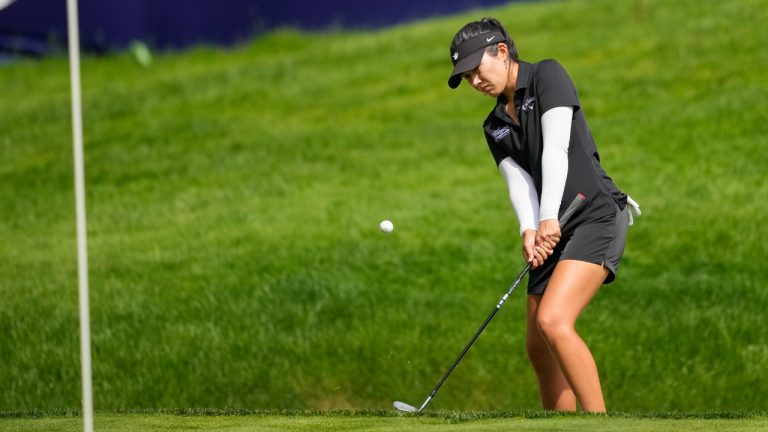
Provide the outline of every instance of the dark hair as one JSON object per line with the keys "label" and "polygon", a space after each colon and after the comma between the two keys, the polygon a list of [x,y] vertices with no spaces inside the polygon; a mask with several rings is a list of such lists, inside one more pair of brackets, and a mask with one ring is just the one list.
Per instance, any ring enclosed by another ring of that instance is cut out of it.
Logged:
{"label": "dark hair", "polygon": [[[465,41],[473,37],[487,33],[495,32],[499,32],[505,37],[505,41],[503,41],[509,50],[510,56],[513,61],[518,61],[518,54],[516,46],[514,42],[509,36],[506,30],[498,20],[490,17],[486,17],[478,21],[471,22],[467,24],[458,31],[454,37],[451,47],[452,52],[456,51],[458,46]],[[497,46],[493,45],[488,47],[492,49]]]}

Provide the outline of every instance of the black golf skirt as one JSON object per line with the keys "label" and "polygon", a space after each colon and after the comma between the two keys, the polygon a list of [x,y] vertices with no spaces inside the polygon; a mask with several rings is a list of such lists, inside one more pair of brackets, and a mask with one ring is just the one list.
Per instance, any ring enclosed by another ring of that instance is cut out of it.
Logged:
{"label": "black golf skirt", "polygon": [[615,204],[615,212],[598,220],[578,226],[570,233],[565,233],[549,258],[540,266],[530,272],[527,291],[529,295],[543,295],[550,279],[558,262],[562,260],[576,260],[603,265],[610,271],[603,284],[613,283],[625,248],[627,229],[629,221],[629,206],[622,210]]}

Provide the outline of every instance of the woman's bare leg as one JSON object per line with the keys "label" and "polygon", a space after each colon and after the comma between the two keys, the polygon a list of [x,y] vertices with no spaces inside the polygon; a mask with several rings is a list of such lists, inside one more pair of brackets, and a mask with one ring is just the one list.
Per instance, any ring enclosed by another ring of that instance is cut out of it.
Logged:
{"label": "woman's bare leg", "polygon": [[526,349],[537,378],[542,408],[546,410],[567,411],[576,411],[576,398],[556,359],[550,350],[547,343],[539,329],[536,317],[542,297],[529,294],[527,304],[527,326]]}
{"label": "woman's bare leg", "polygon": [[539,303],[535,316],[537,326],[555,358],[583,410],[591,412],[602,412],[606,410],[597,368],[593,357],[588,347],[575,330],[575,323],[580,314],[600,288],[608,273],[607,269],[600,265],[574,260],[563,260],[558,263]]}

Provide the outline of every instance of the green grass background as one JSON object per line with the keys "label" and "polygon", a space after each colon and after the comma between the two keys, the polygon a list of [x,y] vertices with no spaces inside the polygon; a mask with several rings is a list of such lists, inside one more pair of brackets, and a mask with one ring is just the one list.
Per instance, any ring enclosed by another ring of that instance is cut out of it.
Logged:
{"label": "green grass background", "polygon": [[[291,409],[388,408],[394,399],[420,404],[521,268],[517,224],[479,126],[493,102],[466,87],[448,90],[448,42],[464,22],[491,14],[506,24],[526,61],[557,57],[574,79],[608,173],[643,206],[644,215],[629,232],[629,243],[617,282],[602,289],[578,325],[596,357],[610,410],[696,412],[764,409],[768,398],[767,219],[765,215],[768,117],[768,2],[764,0],[714,1],[648,0],[641,20],[631,0],[577,0],[516,4],[376,31],[305,33],[284,29],[235,49],[199,48],[185,53],[157,55],[152,67],[144,70],[127,53],[83,59],[83,75],[95,406],[100,409],[183,407]],[[80,405],[78,317],[68,67],[65,57],[0,66],[0,390],[0,410],[75,408]],[[434,409],[531,409],[539,407],[535,381],[524,352],[524,293],[517,292],[433,400]],[[394,221],[395,233],[384,237],[376,228],[382,218]]]}

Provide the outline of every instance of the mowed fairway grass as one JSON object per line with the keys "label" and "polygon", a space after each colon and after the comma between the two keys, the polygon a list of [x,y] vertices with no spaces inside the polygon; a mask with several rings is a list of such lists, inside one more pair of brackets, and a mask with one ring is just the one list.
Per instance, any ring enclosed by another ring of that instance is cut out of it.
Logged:
{"label": "mowed fairway grass", "polygon": [[[82,59],[89,233],[94,397],[98,425],[116,430],[218,428],[318,430],[499,430],[512,427],[590,430],[765,430],[765,417],[745,418],[746,413],[764,413],[768,396],[768,220],[766,216],[768,151],[768,1],[647,0],[641,17],[633,0],[575,0],[522,3],[374,31],[274,32],[232,49],[202,47],[182,53],[158,53],[151,68],[143,68],[126,53]],[[609,410],[618,413],[674,413],[653,417],[515,417],[515,410],[538,410],[536,383],[524,350],[524,290],[515,292],[428,407],[449,415],[417,418],[367,414],[390,411],[393,399],[420,405],[522,267],[517,226],[504,185],[484,142],[481,125],[493,101],[467,88],[447,89],[449,39],[467,20],[493,15],[508,25],[524,60],[558,59],[573,77],[607,171],[619,186],[641,203],[644,214],[629,231],[629,242],[617,281],[600,291],[577,325],[597,360]],[[80,371],[68,66],[64,56],[0,66],[0,412],[0,429],[75,430],[79,419],[54,413],[80,408]],[[361,415],[279,415],[280,411],[244,416],[179,416],[171,413],[115,414],[115,410],[226,409],[237,410],[363,410]],[[451,420],[467,410],[501,412],[507,415]],[[377,231],[383,218],[395,222],[391,236]]]}
{"label": "mowed fairway grass", "polygon": [[[367,431],[375,432],[416,431],[444,432],[449,431],[487,432],[504,431],[558,432],[563,431],[607,432],[619,431],[666,432],[686,430],[695,430],[699,432],[756,432],[768,430],[768,419],[765,415],[681,416],[674,417],[657,415],[643,416],[620,414],[601,416],[578,414],[487,412],[438,412],[427,415],[401,415],[382,412],[344,411],[306,412],[261,412],[229,414],[210,412],[187,413],[159,412],[125,413],[107,412],[97,413],[95,417],[95,428],[102,431],[125,432],[157,430],[190,431],[202,430],[235,432],[240,431]],[[35,418],[0,418],[0,424],[10,431],[75,432],[82,429],[81,419],[70,415],[46,415]]]}

